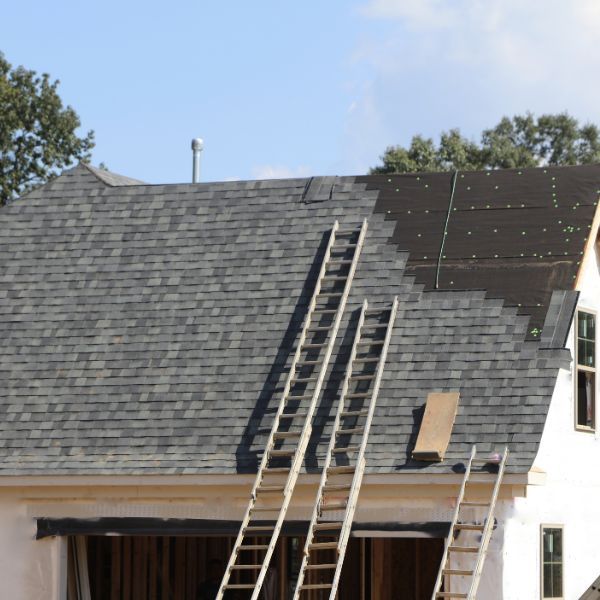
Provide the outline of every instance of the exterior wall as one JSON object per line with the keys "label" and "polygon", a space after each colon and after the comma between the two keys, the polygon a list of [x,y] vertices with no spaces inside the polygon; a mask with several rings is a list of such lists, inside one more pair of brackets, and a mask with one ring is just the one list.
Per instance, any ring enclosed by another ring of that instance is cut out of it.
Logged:
{"label": "exterior wall", "polygon": [[35,521],[27,516],[27,505],[3,497],[0,501],[0,597],[15,600],[62,600],[66,598],[65,589],[66,544],[60,539],[35,540]]}
{"label": "exterior wall", "polygon": [[[511,600],[540,598],[540,528],[541,524],[559,524],[564,526],[564,598],[577,600],[600,573],[600,470],[600,437],[598,433],[598,410],[596,433],[575,431],[573,372],[561,370],[534,467],[546,472],[546,485],[530,488],[526,498],[519,498],[502,509],[502,516],[506,520],[503,577],[504,597]],[[592,250],[586,258],[580,280],[580,307],[600,311],[600,281],[597,255]],[[568,345],[574,355],[574,331],[571,327]],[[483,595],[491,599],[497,596]],[[596,395],[598,399],[598,380]]]}
{"label": "exterior wall", "polygon": [[[35,540],[36,517],[66,517],[83,518],[106,517],[160,517],[165,518],[242,519],[253,477],[235,476],[231,477],[196,478],[186,483],[177,482],[177,477],[165,477],[156,483],[127,484],[126,479],[112,478],[90,478],[88,484],[73,485],[69,483],[72,478],[47,478],[36,485],[8,485],[7,478],[0,479],[0,595],[15,600],[65,600],[66,544],[64,539]],[[396,522],[449,521],[461,477],[456,474],[437,478],[439,485],[430,477],[420,481],[418,477],[406,483],[393,483],[380,476],[366,476],[355,520],[362,522]],[[297,487],[288,515],[288,519],[309,520],[316,493],[317,478],[304,476]],[[505,499],[525,492],[522,483],[508,484],[502,492]],[[490,571],[497,580],[500,572],[494,567]],[[492,555],[489,563],[497,563]],[[396,476],[396,482],[404,478]]]}

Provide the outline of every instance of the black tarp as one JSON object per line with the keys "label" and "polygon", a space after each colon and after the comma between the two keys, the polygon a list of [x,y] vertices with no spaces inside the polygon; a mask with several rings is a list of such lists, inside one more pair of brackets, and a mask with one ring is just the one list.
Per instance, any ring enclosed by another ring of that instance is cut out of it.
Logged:
{"label": "black tarp", "polygon": [[504,299],[505,305],[517,307],[519,314],[529,315],[528,338],[539,339],[553,291],[573,289],[600,194],[600,165],[519,169],[458,173],[452,196],[452,173],[376,175],[359,178],[369,188],[380,191],[375,211],[396,222],[391,241],[400,249],[409,252],[407,271],[428,290],[439,289],[467,290],[484,289],[490,297]]}
{"label": "black tarp", "polygon": [[[36,540],[52,536],[77,535],[150,535],[165,536],[190,535],[237,536],[241,521],[206,519],[167,519],[144,517],[102,517],[89,519],[71,518],[37,518]],[[446,537],[450,524],[445,522],[393,523],[389,522],[381,523],[353,523],[352,531],[363,537],[372,532],[380,536],[387,533],[391,537]],[[306,535],[309,525],[308,521],[284,521],[282,535]]]}

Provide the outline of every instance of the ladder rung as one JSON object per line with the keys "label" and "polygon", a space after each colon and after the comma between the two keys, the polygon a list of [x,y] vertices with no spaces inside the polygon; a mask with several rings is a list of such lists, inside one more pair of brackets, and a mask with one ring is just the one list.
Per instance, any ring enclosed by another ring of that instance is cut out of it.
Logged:
{"label": "ladder rung", "polygon": [[378,362],[381,359],[378,357],[366,357],[362,358],[356,357],[358,358],[354,358],[353,362],[370,363]]}
{"label": "ladder rung", "polygon": [[330,249],[333,251],[342,251],[350,248],[354,248],[357,247],[357,243],[351,242],[352,243],[347,243],[345,244],[340,248],[334,246]]}
{"label": "ladder rung", "polygon": [[479,547],[454,546],[452,545],[448,547],[449,552],[450,551],[464,553],[476,553],[479,551]]}
{"label": "ladder rung", "polygon": [[262,565],[255,565],[235,564],[230,567],[231,570],[257,570],[262,568]]}
{"label": "ladder rung", "polygon": [[275,526],[273,525],[265,525],[263,526],[248,526],[244,528],[244,532],[251,532],[249,533],[262,531],[267,532],[274,530]]}
{"label": "ladder rung", "polygon": [[366,416],[370,413],[369,412],[368,410],[357,410],[353,411],[345,411],[339,414],[341,418],[354,417]]}
{"label": "ladder rung", "polygon": [[360,433],[364,432],[364,427],[356,427],[358,428],[344,429],[340,429],[336,431],[336,435],[351,435],[356,433]]}
{"label": "ladder rung", "polygon": [[296,366],[313,366],[319,364],[320,361],[316,360],[310,360],[300,361],[300,360],[296,362]]}
{"label": "ladder rung", "polygon": [[259,492],[282,492],[285,490],[285,486],[281,485],[261,485],[258,489]]}
{"label": "ladder rung", "polygon": [[337,549],[338,545],[338,542],[318,542],[316,543],[311,543],[308,548],[310,552],[310,550],[316,550],[333,549]]}
{"label": "ladder rung", "polygon": [[317,381],[318,377],[303,377],[305,378],[300,377],[298,378],[294,377],[292,380],[293,384],[306,383]]}
{"label": "ladder rung", "polygon": [[362,341],[362,340],[355,345],[360,346],[361,346],[383,345],[385,341],[386,340],[366,340]]}
{"label": "ladder rung", "polygon": [[491,458],[473,458],[471,462],[473,464],[490,465],[494,466],[498,466],[499,462],[499,461],[496,460]]}
{"label": "ladder rung", "polygon": [[290,467],[265,467],[263,470],[263,474],[270,474],[287,473],[290,471]]}
{"label": "ladder rung", "polygon": [[331,275],[327,275],[329,276],[324,276],[321,281],[345,281],[349,278],[347,276]]}
{"label": "ladder rung", "polygon": [[352,260],[331,260],[327,263],[329,267],[331,265],[335,266],[339,266],[348,265],[352,264]]}
{"label": "ladder rung", "polygon": [[285,432],[275,432],[274,435],[274,439],[285,439],[296,438],[301,436],[302,432],[298,431],[287,431]]}
{"label": "ladder rung", "polygon": [[331,491],[337,491],[350,490],[352,486],[350,485],[352,484],[333,484],[329,485],[325,485],[322,489],[326,492]]}
{"label": "ladder rung", "polygon": [[251,583],[245,583],[243,584],[227,584],[222,588],[225,589],[233,589],[231,590],[239,589],[237,590],[246,589],[255,589],[256,585],[257,584]]}
{"label": "ladder rung", "polygon": [[308,570],[317,570],[334,569],[337,567],[337,563],[324,563],[322,564],[314,564],[306,565],[305,569]]}
{"label": "ladder rung", "polygon": [[444,574],[449,575],[466,576],[471,575],[475,572],[473,570],[455,569],[446,569],[446,568],[442,570]]}
{"label": "ladder rung", "polygon": [[466,598],[468,597],[466,593],[454,592],[437,592],[436,594],[436,598]]}
{"label": "ladder rung", "polygon": [[[280,419],[293,419],[293,418],[302,416],[306,417],[307,413],[303,412],[298,412],[300,413],[283,413],[280,415]],[[308,396],[311,397],[313,396]]]}
{"label": "ladder rung", "polygon": [[249,545],[243,545],[239,546],[238,551],[260,550],[264,550],[268,549],[269,545],[267,544],[251,544]]}
{"label": "ladder rung", "polygon": [[332,453],[339,454],[347,453],[356,452],[360,450],[360,446],[358,445],[350,445],[350,446],[335,448],[332,451]]}
{"label": "ladder rung", "polygon": [[313,527],[314,531],[328,531],[342,528],[343,524],[342,522],[322,522],[318,523],[315,523]]}
{"label": "ladder rung", "polygon": [[461,503],[461,506],[482,507],[487,507],[491,506],[489,502],[484,502],[464,501],[464,499]]}
{"label": "ladder rung", "polygon": [[364,311],[364,314],[379,314],[389,310],[389,308],[372,308]]}
{"label": "ladder rung", "polygon": [[351,376],[349,377],[349,381],[362,381],[373,380],[375,377],[375,375],[370,374],[368,375],[361,375]]}
{"label": "ladder rung", "polygon": [[343,502],[334,503],[323,505],[321,507],[321,511],[332,511],[345,509],[347,506],[347,502],[345,501]]}
{"label": "ladder rung", "polygon": [[472,524],[462,523],[456,523],[454,527],[455,529],[464,530],[479,531],[483,531],[483,530],[485,526],[483,525]]}
{"label": "ladder rung", "polygon": [[361,329],[361,331],[376,330],[382,329],[386,329],[388,328],[388,324],[364,324]]}
{"label": "ladder rung", "polygon": [[281,507],[280,506],[276,506],[274,507],[252,507],[251,512],[277,512],[279,511]]}
{"label": "ladder rung", "polygon": [[312,590],[327,589],[331,589],[333,584],[331,583],[321,583],[319,584],[304,584],[301,586],[301,590]]}
{"label": "ladder rung", "polygon": [[312,392],[311,394],[294,395],[290,395],[287,397],[287,401],[294,400],[302,400],[311,399],[313,396]]}
{"label": "ladder rung", "polygon": [[293,419],[297,417],[307,416],[306,415],[306,413],[281,413],[279,416],[280,419]]}
{"label": "ladder rung", "polygon": [[274,457],[281,457],[292,456],[296,453],[296,449],[295,448],[291,450],[285,449],[272,449],[269,454]]}
{"label": "ladder rung", "polygon": [[372,395],[371,394],[370,392],[358,392],[356,393],[350,393],[345,395],[345,398],[366,398]]}
{"label": "ladder rung", "polygon": [[356,467],[352,466],[348,466],[344,465],[345,466],[331,466],[327,469],[327,473],[332,474],[339,474],[354,473]]}

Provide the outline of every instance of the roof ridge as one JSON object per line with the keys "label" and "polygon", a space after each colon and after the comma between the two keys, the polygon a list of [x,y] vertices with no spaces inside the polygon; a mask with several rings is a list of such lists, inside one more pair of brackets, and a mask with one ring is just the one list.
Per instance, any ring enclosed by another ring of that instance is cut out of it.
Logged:
{"label": "roof ridge", "polygon": [[145,182],[115,173],[112,172],[106,169],[102,169],[94,167],[88,163],[84,162],[80,162],[79,165],[82,166],[103,183],[112,187],[136,185],[145,185]]}

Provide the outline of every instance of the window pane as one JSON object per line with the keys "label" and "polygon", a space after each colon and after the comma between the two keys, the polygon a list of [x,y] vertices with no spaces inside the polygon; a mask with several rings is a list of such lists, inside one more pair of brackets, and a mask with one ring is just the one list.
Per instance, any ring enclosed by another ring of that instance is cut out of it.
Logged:
{"label": "window pane", "polygon": [[562,529],[558,528],[548,528],[543,530],[543,598],[560,598],[563,594],[563,583],[562,579],[563,573],[562,557],[563,553],[562,542]]}
{"label": "window pane", "polygon": [[588,313],[582,312],[578,312],[578,337],[582,338],[591,339],[595,339],[595,315]]}
{"label": "window pane", "polygon": [[589,340],[581,338],[578,338],[578,347],[577,352],[578,360],[578,364],[585,366],[591,367],[595,367],[595,343],[593,340]]}
{"label": "window pane", "polygon": [[595,373],[584,371],[577,371],[577,425],[595,428]]}

